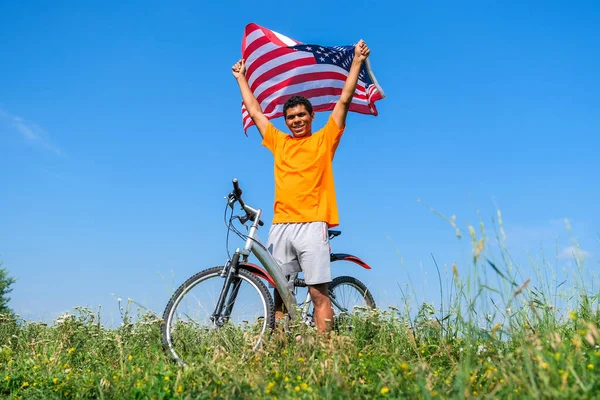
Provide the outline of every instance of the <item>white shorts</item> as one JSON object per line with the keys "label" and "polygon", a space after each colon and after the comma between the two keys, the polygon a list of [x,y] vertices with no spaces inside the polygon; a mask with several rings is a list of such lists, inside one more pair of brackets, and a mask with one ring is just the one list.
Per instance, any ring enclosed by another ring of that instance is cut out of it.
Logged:
{"label": "white shorts", "polygon": [[313,285],[331,282],[330,254],[328,224],[324,222],[308,222],[306,223],[285,223],[272,225],[267,243],[267,248],[281,268],[283,274],[292,282],[301,271],[307,285]]}

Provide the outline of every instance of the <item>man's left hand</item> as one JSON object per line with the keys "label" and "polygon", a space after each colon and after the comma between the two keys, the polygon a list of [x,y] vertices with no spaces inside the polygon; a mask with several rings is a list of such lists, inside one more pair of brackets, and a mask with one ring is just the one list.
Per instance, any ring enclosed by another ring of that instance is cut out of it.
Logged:
{"label": "man's left hand", "polygon": [[361,39],[356,45],[355,48],[355,60],[362,62],[369,56],[370,52],[370,50],[366,43]]}

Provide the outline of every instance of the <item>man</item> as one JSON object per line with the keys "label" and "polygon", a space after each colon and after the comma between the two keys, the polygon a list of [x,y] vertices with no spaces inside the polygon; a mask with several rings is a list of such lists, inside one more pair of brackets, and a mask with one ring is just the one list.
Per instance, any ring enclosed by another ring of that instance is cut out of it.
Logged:
{"label": "man", "polygon": [[[283,109],[285,122],[292,135],[281,132],[265,116],[245,77],[246,68],[243,58],[232,67],[232,72],[238,83],[246,109],[263,138],[262,144],[273,153],[275,160],[274,172],[275,184],[274,218],[267,245],[272,251],[273,257],[282,267],[284,274],[293,276],[294,272],[302,271],[315,309],[314,319],[318,332],[330,331],[333,320],[333,311],[328,292],[328,284],[331,280],[328,228],[339,225],[332,167],[332,161],[345,127],[346,118],[356,87],[361,66],[371,51],[362,39],[355,47],[354,58],[340,96],[325,126],[317,132],[311,132],[314,115],[311,103],[304,97],[294,96],[287,100]],[[276,289],[274,294],[276,318],[283,318],[283,302]]]}

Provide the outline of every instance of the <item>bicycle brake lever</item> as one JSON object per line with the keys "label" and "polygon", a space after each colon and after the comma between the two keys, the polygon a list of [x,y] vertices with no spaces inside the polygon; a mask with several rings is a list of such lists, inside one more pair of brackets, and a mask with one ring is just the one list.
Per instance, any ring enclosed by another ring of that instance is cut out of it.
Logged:
{"label": "bicycle brake lever", "polygon": [[235,195],[232,193],[231,193],[224,199],[227,199],[228,203],[228,206],[232,208],[233,210],[236,199]]}

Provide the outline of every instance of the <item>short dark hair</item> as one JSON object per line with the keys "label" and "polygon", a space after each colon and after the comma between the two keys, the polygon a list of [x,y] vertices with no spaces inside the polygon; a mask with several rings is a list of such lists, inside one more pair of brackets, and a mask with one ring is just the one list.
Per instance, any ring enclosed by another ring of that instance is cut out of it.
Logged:
{"label": "short dark hair", "polygon": [[296,95],[295,95],[291,97],[285,102],[283,109],[283,114],[285,118],[288,109],[291,108],[295,107],[299,105],[304,105],[306,109],[309,114],[312,114],[313,110],[313,109],[312,105],[308,99],[302,96]]}

